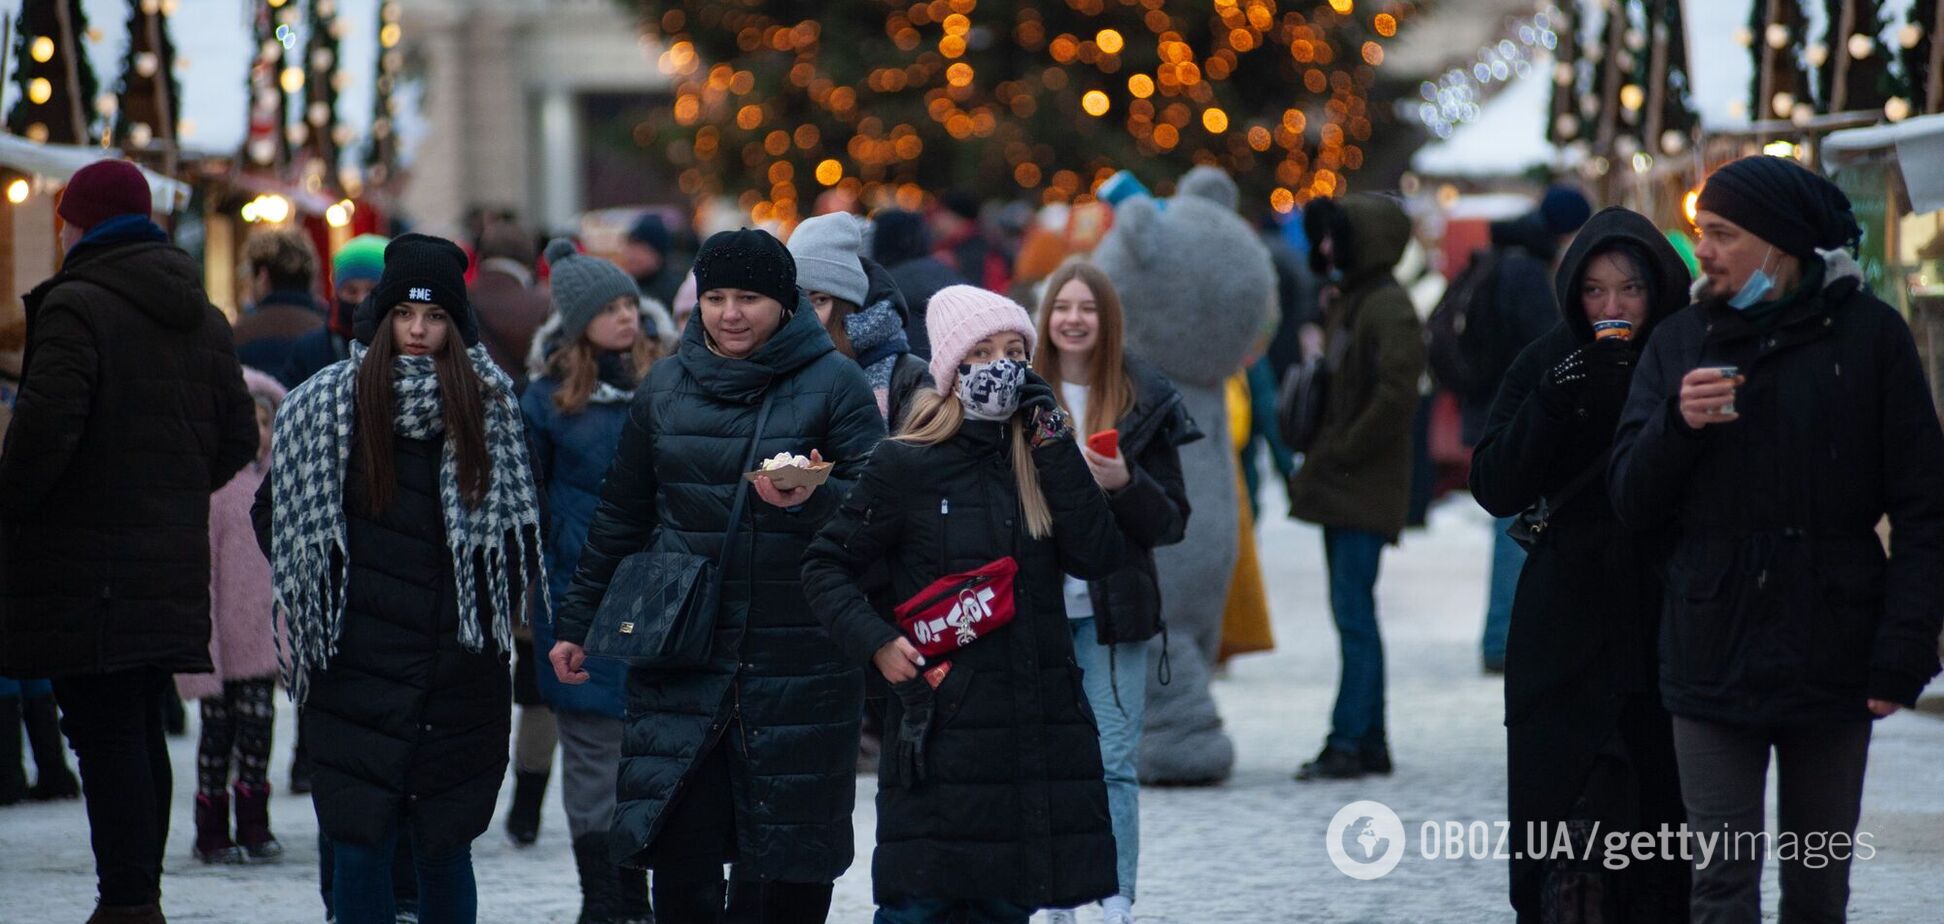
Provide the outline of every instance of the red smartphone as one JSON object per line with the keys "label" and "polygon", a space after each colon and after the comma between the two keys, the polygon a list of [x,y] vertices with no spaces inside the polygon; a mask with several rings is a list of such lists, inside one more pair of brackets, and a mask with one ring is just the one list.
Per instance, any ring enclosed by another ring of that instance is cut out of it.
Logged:
{"label": "red smartphone", "polygon": [[923,676],[932,689],[937,689],[942,683],[951,670],[951,662],[944,661],[924,671]]}
{"label": "red smartphone", "polygon": [[1090,435],[1087,439],[1087,446],[1097,453],[1110,458],[1118,456],[1119,452],[1119,437],[1117,429],[1109,429]]}

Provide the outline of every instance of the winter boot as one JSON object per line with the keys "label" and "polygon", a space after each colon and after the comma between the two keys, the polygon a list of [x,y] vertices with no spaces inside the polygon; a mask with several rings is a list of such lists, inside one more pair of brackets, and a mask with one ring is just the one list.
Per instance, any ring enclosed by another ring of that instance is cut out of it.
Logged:
{"label": "winter boot", "polygon": [[268,818],[268,805],[271,789],[268,782],[251,786],[239,783],[234,788],[236,812],[236,840],[243,852],[246,863],[273,863],[281,857],[283,849],[270,830]]}
{"label": "winter boot", "polygon": [[550,771],[532,772],[519,768],[516,762],[514,797],[505,822],[505,829],[517,847],[532,846],[537,840],[540,826],[542,809]]}
{"label": "winter boot", "polygon": [[211,796],[199,793],[196,797],[195,823],[197,832],[193,851],[195,858],[206,864],[228,864],[242,862],[242,853],[230,836],[229,795],[224,793]]}
{"label": "winter boot", "polygon": [[20,708],[22,701],[19,697],[8,697],[0,700],[0,806],[16,804],[26,798],[28,793],[26,778],[23,768],[20,730],[21,716]]}
{"label": "winter boot", "polygon": [[36,782],[29,792],[29,798],[38,801],[74,799],[81,795],[79,781],[68,765],[66,745],[60,732],[58,711],[54,698],[49,696],[22,700],[23,716],[27,730],[27,737],[33,751],[38,775]]}
{"label": "winter boot", "polygon": [[656,924],[655,915],[650,905],[648,873],[643,870],[622,866],[610,866],[616,874],[618,886],[618,910],[615,924]]}
{"label": "winter boot", "polygon": [[137,906],[120,906],[98,905],[86,924],[167,924],[158,902]]}
{"label": "winter boot", "polygon": [[573,841],[573,850],[582,896],[582,907],[575,924],[615,924],[620,916],[620,882],[614,874],[615,868],[608,858],[606,834],[587,834]]}

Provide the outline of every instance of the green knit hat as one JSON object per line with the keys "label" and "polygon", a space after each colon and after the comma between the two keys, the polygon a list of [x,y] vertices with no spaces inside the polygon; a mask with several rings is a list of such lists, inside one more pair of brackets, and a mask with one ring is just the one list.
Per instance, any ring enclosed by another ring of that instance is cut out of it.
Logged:
{"label": "green knit hat", "polygon": [[385,248],[389,242],[387,238],[372,233],[353,238],[345,243],[332,257],[333,281],[337,284],[358,280],[377,282],[383,274]]}

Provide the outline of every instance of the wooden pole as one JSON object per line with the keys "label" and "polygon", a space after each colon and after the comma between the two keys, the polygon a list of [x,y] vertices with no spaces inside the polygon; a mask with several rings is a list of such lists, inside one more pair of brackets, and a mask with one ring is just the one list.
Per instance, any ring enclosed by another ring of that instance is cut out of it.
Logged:
{"label": "wooden pole", "polygon": [[1844,0],[1839,17],[1839,25],[1832,30],[1826,42],[1831,45],[1830,52],[1836,56],[1831,72],[1827,111],[1832,113],[1844,111],[1847,92],[1847,76],[1852,60],[1849,50],[1849,38],[1855,29],[1856,0]]}
{"label": "wooden pole", "polygon": [[164,144],[164,172],[173,177],[176,173],[179,150],[176,137],[176,129],[171,87],[172,77],[169,68],[169,62],[163,61],[160,54],[162,39],[160,22],[162,15],[159,6],[156,12],[144,14],[146,32],[151,50],[157,55],[158,69],[155,88],[159,104],[161,125],[156,126],[156,135]]}
{"label": "wooden pole", "polygon": [[86,129],[86,118],[80,94],[79,67],[77,60],[78,49],[74,34],[74,25],[69,14],[68,0],[59,0],[54,4],[60,27],[63,58],[68,86],[68,99],[72,122],[73,144],[86,144],[91,140]]}
{"label": "wooden pole", "polygon": [[1679,0],[1658,0],[1649,11],[1651,19],[1649,26],[1652,39],[1649,70],[1650,75],[1645,104],[1646,108],[1643,135],[1643,149],[1661,153],[1660,139],[1667,82],[1667,65],[1669,38],[1665,5]]}
{"label": "wooden pole", "polygon": [[1944,112],[1944,3],[1939,3],[1937,10],[1936,22],[1931,26],[1930,41],[1930,60],[1928,70],[1927,113]]}

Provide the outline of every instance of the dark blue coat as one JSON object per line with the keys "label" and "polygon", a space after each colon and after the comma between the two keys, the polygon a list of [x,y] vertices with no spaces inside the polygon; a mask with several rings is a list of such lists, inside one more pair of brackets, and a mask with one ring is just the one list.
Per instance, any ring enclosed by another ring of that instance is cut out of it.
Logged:
{"label": "dark blue coat", "polygon": [[[534,467],[548,513],[545,540],[550,600],[562,601],[571,585],[608,469],[613,461],[628,414],[627,403],[589,404],[578,414],[565,414],[552,400],[561,385],[555,377],[549,376],[533,379],[521,402]],[[582,685],[562,685],[545,664],[535,674],[542,695],[554,709],[621,718],[626,667],[619,661],[596,659],[586,662],[590,680]],[[534,651],[543,658],[555,642],[551,613],[541,613],[533,621]]]}

